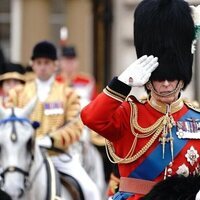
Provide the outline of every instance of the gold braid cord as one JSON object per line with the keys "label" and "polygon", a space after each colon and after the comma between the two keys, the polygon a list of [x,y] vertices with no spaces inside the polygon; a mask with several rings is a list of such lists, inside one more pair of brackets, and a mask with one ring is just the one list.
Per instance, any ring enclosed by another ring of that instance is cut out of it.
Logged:
{"label": "gold braid cord", "polygon": [[[130,149],[126,156],[122,158],[117,155],[116,156],[115,150],[113,145],[110,141],[106,140],[106,149],[107,155],[111,163],[123,163],[125,164],[133,162],[139,158],[148,150],[158,137],[165,128],[167,123],[171,121],[171,117],[167,115],[165,115],[161,117],[152,125],[146,128],[141,127],[138,123],[138,110],[136,105],[130,102],[129,102],[131,109],[131,114],[130,121],[132,134],[134,135],[134,140]],[[146,137],[151,137],[147,143],[136,153],[135,152],[135,148],[137,144],[138,139],[143,138],[148,138]],[[137,130],[141,133],[137,133],[136,131]]]}

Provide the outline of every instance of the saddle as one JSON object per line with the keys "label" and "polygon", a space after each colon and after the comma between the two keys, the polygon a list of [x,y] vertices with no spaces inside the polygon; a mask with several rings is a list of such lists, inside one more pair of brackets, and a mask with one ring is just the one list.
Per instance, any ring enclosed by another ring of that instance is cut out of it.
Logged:
{"label": "saddle", "polygon": [[61,200],[61,189],[60,191],[61,186],[61,182],[60,182],[58,173],[53,164],[50,158],[46,156],[42,155],[44,156],[45,165],[47,170],[47,193],[46,200],[50,200],[52,199],[57,200]]}
{"label": "saddle", "polygon": [[71,194],[74,198],[74,200],[85,200],[82,189],[81,188],[79,184],[75,178],[69,175],[61,173],[60,171],[59,173],[61,182],[65,187]]}
{"label": "saddle", "polygon": [[48,178],[47,182],[48,181],[47,195],[46,200],[50,200],[52,199],[57,200],[61,200],[61,191],[60,189],[62,184],[71,195],[74,200],[85,200],[82,189],[81,188],[79,184],[75,178],[67,174],[62,173],[57,171],[54,166],[50,158],[46,156],[45,157],[45,163],[47,170]]}

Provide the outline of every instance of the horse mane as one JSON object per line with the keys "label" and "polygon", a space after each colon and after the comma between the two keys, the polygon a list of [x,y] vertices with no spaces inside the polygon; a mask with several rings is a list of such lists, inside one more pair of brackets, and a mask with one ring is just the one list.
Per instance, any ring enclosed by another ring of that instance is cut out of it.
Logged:
{"label": "horse mane", "polygon": [[178,175],[176,175],[168,178],[156,184],[148,194],[141,198],[139,199],[142,200],[195,200],[196,195],[200,189],[200,176],[196,175],[196,176],[189,175],[191,176],[186,177]]}

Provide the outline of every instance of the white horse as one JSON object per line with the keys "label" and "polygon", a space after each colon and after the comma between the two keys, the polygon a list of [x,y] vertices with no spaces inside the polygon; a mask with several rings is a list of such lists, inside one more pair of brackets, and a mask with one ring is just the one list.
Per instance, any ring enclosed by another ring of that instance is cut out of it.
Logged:
{"label": "white horse", "polygon": [[[70,195],[72,194],[61,185],[57,191],[56,186],[57,179],[56,172],[49,158],[44,157],[35,139],[35,132],[32,124],[27,118],[29,114],[32,110],[34,106],[34,100],[23,109],[14,108],[12,109],[6,109],[0,108],[0,164],[2,172],[1,173],[1,189],[8,193],[13,200],[47,200],[45,199],[54,200],[62,199],[65,200],[76,200]],[[51,172],[49,175],[49,171]]]}

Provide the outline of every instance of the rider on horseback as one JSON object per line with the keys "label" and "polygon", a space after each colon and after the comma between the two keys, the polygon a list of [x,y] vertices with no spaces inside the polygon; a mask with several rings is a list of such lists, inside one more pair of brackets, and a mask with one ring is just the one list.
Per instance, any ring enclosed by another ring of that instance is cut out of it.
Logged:
{"label": "rider on horseback", "polygon": [[[48,41],[42,41],[37,43],[33,49],[31,60],[32,60],[32,68],[36,75],[36,80],[28,82],[23,86],[18,87],[11,91],[9,100],[12,105],[19,107],[23,107],[35,96],[37,96],[37,100],[35,108],[30,117],[31,120],[40,122],[40,126],[36,131],[38,144],[44,147],[46,147],[52,150],[50,154],[53,162],[58,171],[74,178],[78,183],[83,191],[84,197],[85,200],[95,199],[96,200],[100,199],[98,190],[95,185],[81,166],[74,152],[78,152],[76,151],[72,150],[78,141],[81,135],[83,126],[79,117],[80,107],[79,97],[78,96],[73,89],[67,86],[63,83],[58,82],[55,78],[55,74],[57,67],[57,55],[55,46]],[[71,151],[74,154],[69,155]]]}

